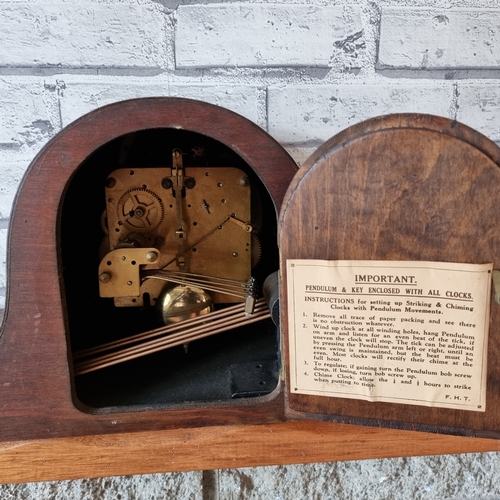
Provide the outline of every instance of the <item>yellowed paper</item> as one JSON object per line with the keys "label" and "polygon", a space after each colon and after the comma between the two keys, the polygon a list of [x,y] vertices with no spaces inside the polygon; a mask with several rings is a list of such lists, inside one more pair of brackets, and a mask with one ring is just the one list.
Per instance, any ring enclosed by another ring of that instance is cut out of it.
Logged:
{"label": "yellowed paper", "polygon": [[492,264],[463,264],[431,262],[287,260],[291,392],[296,393],[478,411],[485,411],[487,344]]}

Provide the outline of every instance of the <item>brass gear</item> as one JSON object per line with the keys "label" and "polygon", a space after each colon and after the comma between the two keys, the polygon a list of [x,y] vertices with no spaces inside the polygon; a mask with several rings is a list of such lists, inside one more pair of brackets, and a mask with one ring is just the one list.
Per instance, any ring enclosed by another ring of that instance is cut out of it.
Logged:
{"label": "brass gear", "polygon": [[101,228],[104,234],[107,235],[108,233],[107,216],[107,212],[108,211],[104,210],[101,215],[100,222]]}
{"label": "brass gear", "polygon": [[107,234],[101,241],[98,252],[99,260],[99,262],[108,254],[110,250],[109,243],[109,238]]}
{"label": "brass gear", "polygon": [[251,265],[253,270],[256,267],[260,260],[262,252],[261,244],[260,240],[256,234],[252,234],[251,237]]}
{"label": "brass gear", "polygon": [[142,234],[137,232],[132,232],[127,234],[125,238],[121,239],[115,247],[116,248],[135,248],[140,247],[144,248],[152,245],[148,245],[147,238],[142,232]]}
{"label": "brass gear", "polygon": [[[129,233],[124,239],[120,240],[113,250],[117,248],[135,248],[140,247],[144,248],[153,245],[150,245],[147,238],[144,234],[138,233]],[[100,244],[98,253],[100,262],[111,250],[108,236],[107,233],[103,239],[102,239]]]}
{"label": "brass gear", "polygon": [[117,204],[117,210],[118,220],[122,222],[125,227],[134,232],[146,233],[151,231],[158,227],[162,220],[164,215],[164,209],[160,198],[151,190],[144,188],[134,188],[124,193]]}

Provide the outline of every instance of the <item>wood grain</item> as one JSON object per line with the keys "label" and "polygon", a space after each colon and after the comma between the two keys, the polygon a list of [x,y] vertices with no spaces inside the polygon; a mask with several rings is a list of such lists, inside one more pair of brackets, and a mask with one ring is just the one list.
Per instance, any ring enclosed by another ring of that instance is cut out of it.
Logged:
{"label": "wood grain", "polygon": [[163,431],[10,442],[0,444],[0,482],[4,483],[55,480],[179,471],[199,470],[302,463],[410,456],[499,451],[499,442],[491,439],[475,439],[452,436],[309,421],[305,422],[290,422],[264,425],[197,427]]}
{"label": "wood grain", "polygon": [[[315,153],[295,178],[286,195],[281,216],[280,250],[282,270],[287,259],[366,260],[397,260],[469,263],[494,263],[494,268],[499,268],[500,230],[500,213],[494,204],[500,192],[499,148],[480,134],[465,126],[443,118],[418,115],[394,115],[367,121],[350,129],[331,140]],[[500,356],[500,308],[492,299],[489,338],[486,412],[476,412],[293,394],[288,395],[290,406],[296,411],[337,416],[337,421],[376,422],[380,425],[406,427],[418,425],[455,432],[500,431]],[[287,311],[285,306],[282,310],[283,331],[287,332]],[[286,278],[282,284],[282,295],[286,298]]]}
{"label": "wood grain", "polygon": [[[247,401],[224,402],[207,406],[179,405],[165,409],[141,407],[98,410],[85,407],[74,396],[71,356],[68,340],[69,330],[60,246],[60,225],[65,192],[84,162],[99,149],[118,138],[139,131],[162,129],[187,131],[209,137],[225,145],[243,160],[263,182],[277,211],[287,187],[297,170],[297,166],[280,145],[258,126],[232,112],[214,105],[179,98],[149,98],[126,101],[100,108],[72,123],[51,140],[30,165],[16,199],[10,226],[7,272],[8,278],[6,309],[0,339],[0,441],[167,429],[182,426],[240,424],[279,421],[283,419],[283,402],[276,394]],[[99,179],[103,166],[97,165],[95,174]],[[84,310],[85,316],[93,312]]]}

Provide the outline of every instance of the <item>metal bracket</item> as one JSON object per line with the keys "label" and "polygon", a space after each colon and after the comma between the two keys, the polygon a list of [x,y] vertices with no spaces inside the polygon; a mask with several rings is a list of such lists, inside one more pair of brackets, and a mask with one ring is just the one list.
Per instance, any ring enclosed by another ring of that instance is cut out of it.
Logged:
{"label": "metal bracket", "polygon": [[98,277],[99,275],[99,291],[101,297],[138,297],[140,294],[140,266],[143,265],[153,264],[159,260],[160,252],[155,248],[123,248],[110,251],[103,259],[99,266]]}

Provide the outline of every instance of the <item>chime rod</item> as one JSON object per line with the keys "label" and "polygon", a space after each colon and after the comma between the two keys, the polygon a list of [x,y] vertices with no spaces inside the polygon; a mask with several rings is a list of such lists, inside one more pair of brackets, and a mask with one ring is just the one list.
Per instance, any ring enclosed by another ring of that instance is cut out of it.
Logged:
{"label": "chime rod", "polygon": [[[171,341],[169,340],[184,339],[188,335],[195,335],[199,332],[216,328],[223,325],[232,325],[239,322],[244,318],[234,315],[227,319],[219,319],[216,321],[211,321],[210,324],[203,324],[187,328],[177,333],[172,334],[164,333],[159,339],[157,335],[144,338],[140,342],[130,347],[121,350],[120,352],[126,349],[140,349],[144,346],[148,345],[150,346],[156,343],[160,344],[166,340]],[[107,348],[107,351],[112,351],[107,354],[102,354],[99,358],[100,360],[115,356],[118,349],[116,348],[112,350]],[[96,358],[80,361],[80,363],[92,363]],[[259,314],[266,310],[262,308],[258,313]]]}
{"label": "chime rod", "polygon": [[265,319],[271,316],[266,310],[249,319],[243,319],[228,323],[217,329],[213,329],[206,327],[197,333],[187,332],[182,338],[172,339],[162,339],[128,348],[109,355],[86,361],[75,365],[75,374],[79,375],[100,369],[111,365],[116,364],[143,356],[169,348],[181,345],[237,327],[241,326]]}
{"label": "chime rod", "polygon": [[[177,332],[182,332],[189,328],[193,328],[198,325],[207,323],[209,320],[212,325],[216,321],[232,315],[244,312],[244,304],[238,304],[204,315],[195,317],[179,323],[151,330],[122,339],[110,342],[75,352],[73,356],[73,360],[77,360],[95,355],[99,353],[115,349],[122,346],[154,338],[159,336],[168,334],[171,336]],[[255,310],[257,312],[266,305],[265,299],[257,299]]]}
{"label": "chime rod", "polygon": [[254,315],[249,318],[245,317],[235,321],[225,323],[219,328],[209,330],[208,326],[200,332],[194,334],[188,331],[182,338],[172,339],[162,339],[162,342],[155,341],[146,343],[142,345],[120,351],[112,357],[107,357],[104,360],[100,358],[79,364],[75,364],[75,375],[81,375],[130,360],[190,342],[232,329],[232,328],[251,324],[271,317],[269,311],[263,311]]}

